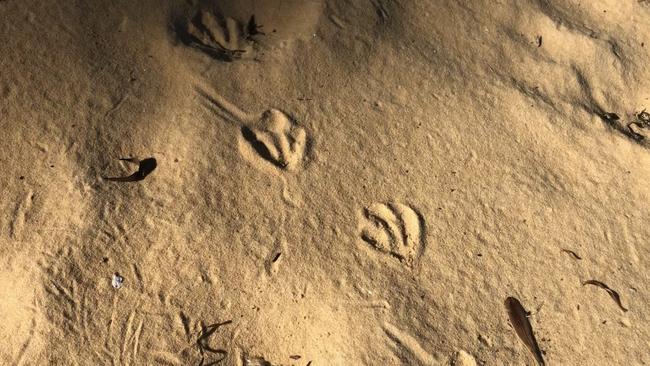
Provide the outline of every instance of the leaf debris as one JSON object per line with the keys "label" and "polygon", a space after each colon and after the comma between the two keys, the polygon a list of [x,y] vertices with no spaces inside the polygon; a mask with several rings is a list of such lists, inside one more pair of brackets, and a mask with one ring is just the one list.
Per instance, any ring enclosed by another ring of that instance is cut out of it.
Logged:
{"label": "leaf debris", "polygon": [[590,280],[583,282],[582,286],[589,285],[593,285],[601,288],[607,291],[607,292],[610,296],[625,313],[629,310],[623,306],[621,301],[620,296],[616,291],[612,289],[601,281],[593,280]]}

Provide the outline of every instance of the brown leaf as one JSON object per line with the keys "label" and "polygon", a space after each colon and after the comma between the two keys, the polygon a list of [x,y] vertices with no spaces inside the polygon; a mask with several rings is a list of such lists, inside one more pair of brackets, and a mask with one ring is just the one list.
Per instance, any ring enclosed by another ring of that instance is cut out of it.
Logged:
{"label": "brown leaf", "polygon": [[528,313],[519,301],[519,300],[513,297],[508,297],[504,304],[508,313],[510,321],[517,335],[531,352],[540,366],[544,366],[545,364],[542,353],[536,340],[530,323],[528,319]]}

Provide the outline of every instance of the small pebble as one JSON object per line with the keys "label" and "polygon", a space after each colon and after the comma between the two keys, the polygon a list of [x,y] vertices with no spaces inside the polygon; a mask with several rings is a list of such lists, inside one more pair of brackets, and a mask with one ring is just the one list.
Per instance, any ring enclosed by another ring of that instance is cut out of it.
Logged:
{"label": "small pebble", "polygon": [[121,276],[117,273],[115,273],[112,278],[112,286],[116,289],[117,289],[121,288],[124,280],[122,276]]}

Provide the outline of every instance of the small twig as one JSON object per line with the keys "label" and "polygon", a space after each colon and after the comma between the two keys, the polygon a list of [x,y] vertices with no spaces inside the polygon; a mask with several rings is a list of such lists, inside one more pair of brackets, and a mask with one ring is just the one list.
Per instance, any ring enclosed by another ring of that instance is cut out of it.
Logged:
{"label": "small twig", "polygon": [[266,34],[260,30],[264,26],[262,25],[258,25],[255,20],[255,17],[256,16],[252,15],[247,25],[247,31],[248,37],[251,37],[257,35],[264,35]]}

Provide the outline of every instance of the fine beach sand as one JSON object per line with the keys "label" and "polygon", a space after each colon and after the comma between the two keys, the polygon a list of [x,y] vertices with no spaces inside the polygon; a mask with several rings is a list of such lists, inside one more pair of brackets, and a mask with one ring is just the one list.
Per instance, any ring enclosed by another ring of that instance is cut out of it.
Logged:
{"label": "fine beach sand", "polygon": [[[353,1],[325,0],[98,1],[0,0],[0,187],[0,365],[237,365],[241,366],[412,365],[536,365],[534,357],[512,327],[503,301],[514,296],[530,313],[529,319],[547,365],[650,365],[650,113],[650,42],[650,0]],[[156,168],[142,169],[131,183],[104,179],[132,175],[139,165],[119,158],[155,159]],[[600,280],[610,291],[587,282]]]}

